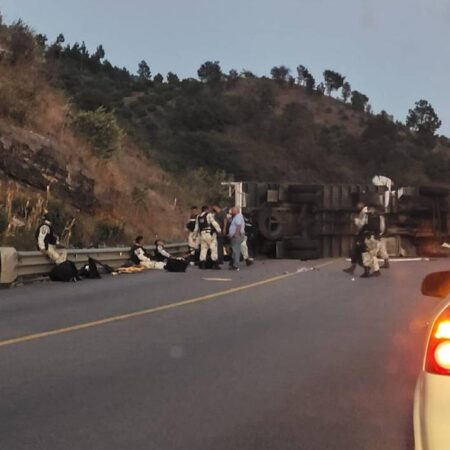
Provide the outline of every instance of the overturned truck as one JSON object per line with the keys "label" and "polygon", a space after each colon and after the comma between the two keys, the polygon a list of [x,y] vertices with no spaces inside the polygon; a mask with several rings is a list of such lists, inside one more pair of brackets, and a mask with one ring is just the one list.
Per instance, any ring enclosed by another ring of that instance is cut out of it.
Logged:
{"label": "overturned truck", "polygon": [[[443,255],[442,243],[449,240],[450,228],[449,199],[449,188],[423,186],[413,187],[401,187],[387,194],[385,188],[368,184],[339,184],[307,185],[290,183],[228,182],[229,193],[253,222],[255,247],[257,253],[276,258],[315,259],[323,257],[337,257],[348,256],[357,231],[353,219],[357,210],[356,205],[361,201],[367,205],[381,209],[385,215],[387,227],[385,236],[389,253],[393,256],[413,257],[418,256]],[[390,197],[386,206],[386,195]]]}

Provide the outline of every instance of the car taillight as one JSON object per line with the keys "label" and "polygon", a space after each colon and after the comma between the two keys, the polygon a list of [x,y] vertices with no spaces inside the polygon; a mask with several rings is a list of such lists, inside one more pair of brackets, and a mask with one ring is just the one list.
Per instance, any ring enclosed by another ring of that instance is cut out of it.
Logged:
{"label": "car taillight", "polygon": [[435,374],[450,375],[450,310],[446,310],[435,322],[428,344],[425,367],[427,372]]}

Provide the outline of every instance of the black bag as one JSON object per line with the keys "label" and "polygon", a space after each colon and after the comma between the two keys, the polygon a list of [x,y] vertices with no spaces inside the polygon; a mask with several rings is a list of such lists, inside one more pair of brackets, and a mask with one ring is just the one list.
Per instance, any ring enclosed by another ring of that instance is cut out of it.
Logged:
{"label": "black bag", "polygon": [[183,259],[179,259],[171,258],[167,260],[167,262],[165,268],[168,272],[185,272],[189,264],[188,260]]}
{"label": "black bag", "polygon": [[72,261],[67,260],[55,266],[50,272],[49,276],[52,281],[58,281],[65,282],[74,281],[79,279],[78,271],[75,265]]}
{"label": "black bag", "polygon": [[103,263],[100,261],[90,257],[88,259],[88,264],[85,264],[79,271],[79,276],[84,278],[93,279],[100,279],[101,277],[100,272],[104,274],[109,274],[115,271],[114,269],[108,265]]}
{"label": "black bag", "polygon": [[86,264],[80,269],[78,273],[80,277],[91,279],[100,279],[101,277],[98,270],[97,265],[95,260],[89,257],[88,260],[88,264]]}

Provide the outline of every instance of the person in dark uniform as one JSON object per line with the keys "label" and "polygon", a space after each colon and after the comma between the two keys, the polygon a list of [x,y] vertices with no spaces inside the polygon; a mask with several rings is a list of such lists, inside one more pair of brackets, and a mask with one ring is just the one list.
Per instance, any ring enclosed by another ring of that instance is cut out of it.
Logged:
{"label": "person in dark uniform", "polygon": [[157,239],[154,243],[155,246],[154,257],[153,259],[156,261],[163,262],[167,262],[167,260],[171,259],[172,255],[165,249],[165,245],[164,241]]}
{"label": "person in dark uniform", "polygon": [[133,245],[130,250],[130,259],[135,265],[139,265],[143,266],[148,269],[157,269],[162,270],[165,266],[164,262],[157,261],[153,261],[147,251],[143,245],[143,236],[137,236]]}

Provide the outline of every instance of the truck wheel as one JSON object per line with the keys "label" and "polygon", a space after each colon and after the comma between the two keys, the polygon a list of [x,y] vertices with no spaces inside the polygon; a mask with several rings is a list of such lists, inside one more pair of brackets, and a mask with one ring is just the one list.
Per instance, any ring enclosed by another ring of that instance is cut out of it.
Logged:
{"label": "truck wheel", "polygon": [[260,211],[257,217],[258,229],[262,236],[269,240],[276,240],[280,239],[283,233],[282,216],[277,212],[269,209]]}

